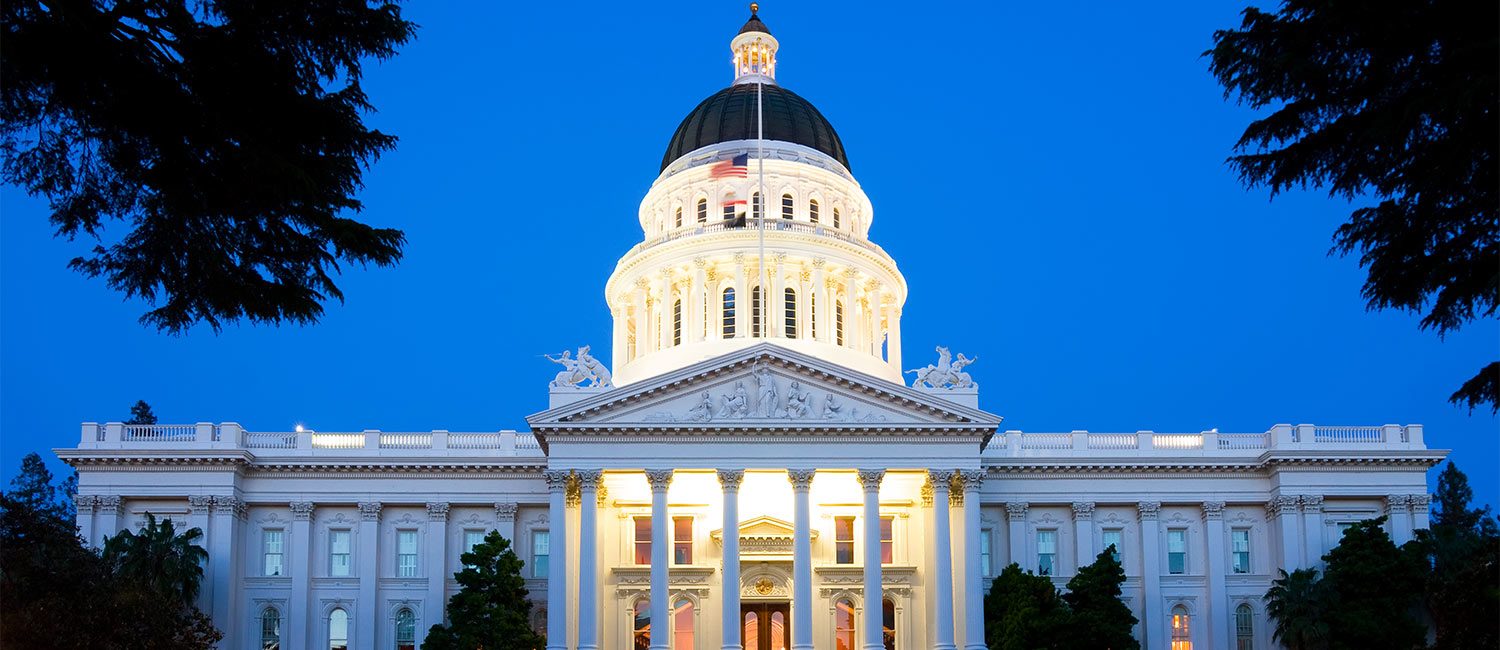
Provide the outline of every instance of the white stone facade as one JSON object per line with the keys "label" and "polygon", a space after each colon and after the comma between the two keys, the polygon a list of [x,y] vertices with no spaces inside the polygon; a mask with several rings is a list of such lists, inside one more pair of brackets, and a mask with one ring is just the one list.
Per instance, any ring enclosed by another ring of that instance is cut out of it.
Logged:
{"label": "white stone facade", "polygon": [[[1028,433],[1000,430],[1001,417],[979,410],[978,385],[959,380],[919,389],[903,384],[899,321],[907,287],[892,258],[867,238],[873,208],[846,166],[822,151],[792,142],[731,140],[700,148],[666,165],[639,209],[644,241],[625,255],[605,287],[614,323],[614,382],[588,387],[561,373],[549,390],[548,409],[528,417],[529,432],[257,432],[233,423],[147,426],[84,423],[79,445],[56,453],[79,470],[78,524],[89,543],[140,524],[147,512],[204,530],[210,558],[200,604],[225,634],[224,648],[261,648],[272,630],[284,648],[327,648],[342,635],[350,648],[412,648],[442,615],[464,548],[486,530],[499,530],[525,563],[536,628],[547,633],[549,650],[634,648],[639,616],[657,622],[649,648],[983,649],[982,592],[1007,563],[1050,573],[1059,586],[1113,542],[1127,574],[1123,598],[1141,622],[1135,631],[1147,648],[1188,648],[1273,647],[1261,598],[1278,570],[1317,565],[1347,523],[1384,514],[1398,544],[1428,524],[1425,472],[1446,454],[1426,447],[1421,426],[1332,427],[1277,425],[1262,433]],[[751,29],[734,40],[736,83],[774,83],[776,42]],[[723,220],[725,196],[759,186],[761,160],[768,203],[764,230]],[[752,171],[736,184],[709,177],[713,165],[745,155]],[[755,332],[748,296],[764,282],[771,299]],[[745,298],[726,316],[724,290]]]}

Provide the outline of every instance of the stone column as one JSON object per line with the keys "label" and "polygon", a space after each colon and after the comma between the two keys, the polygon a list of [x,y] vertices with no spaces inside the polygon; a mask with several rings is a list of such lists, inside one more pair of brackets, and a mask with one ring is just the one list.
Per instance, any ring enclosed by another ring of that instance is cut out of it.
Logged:
{"label": "stone column", "polygon": [[643,276],[636,280],[635,298],[633,307],[634,315],[635,358],[639,357],[654,350],[651,322],[649,280]]}
{"label": "stone column", "polygon": [[385,618],[379,610],[377,589],[380,575],[379,549],[380,516],[384,505],[379,502],[360,502],[358,506],[361,517],[359,526],[356,555],[359,583],[356,608],[354,615],[355,630],[350,641],[350,647],[374,647],[377,623]]}
{"label": "stone column", "polygon": [[1301,555],[1302,544],[1298,528],[1298,498],[1294,496],[1274,496],[1266,505],[1268,516],[1276,521],[1280,536],[1279,568],[1290,573],[1303,566]]}
{"label": "stone column", "polygon": [[95,509],[98,504],[98,497],[93,495],[76,495],[74,499],[76,511],[75,522],[79,530],[79,536],[84,540],[87,546],[93,546],[95,538],[93,522]]}
{"label": "stone column", "polygon": [[964,650],[986,650],[983,609],[983,588],[980,562],[980,517],[981,501],[980,492],[986,471],[981,470],[960,470],[959,475],[963,484],[963,511],[964,533],[965,631]]}
{"label": "stone column", "polygon": [[789,469],[787,473],[794,490],[795,509],[794,522],[794,563],[792,617],[792,650],[814,650],[812,628],[813,597],[812,582],[810,487],[815,475],[815,469]]}
{"label": "stone column", "polygon": [[[212,542],[207,536],[211,530],[209,515],[212,503],[214,497],[205,495],[190,495],[188,499],[189,505],[188,528],[197,528],[203,532],[206,538],[199,541],[206,545]],[[215,584],[214,563],[215,558],[211,557],[202,567],[203,572],[201,583],[205,588],[200,588],[197,600],[197,608],[206,613],[213,611],[212,606],[214,592],[211,586]],[[256,569],[256,575],[260,575],[260,569]]]}
{"label": "stone column", "polygon": [[1076,552],[1075,576],[1084,567],[1090,565],[1094,561],[1096,553],[1093,549],[1093,530],[1092,519],[1095,509],[1095,502],[1072,502],[1072,508],[1074,519],[1074,537]]}
{"label": "stone column", "polygon": [[627,315],[630,309],[625,305],[612,307],[611,314],[613,326],[612,333],[612,367],[620,367],[629,360],[628,354],[627,331]]}
{"label": "stone column", "polygon": [[235,555],[238,549],[234,541],[239,532],[238,523],[243,515],[245,506],[238,498],[231,496],[214,496],[212,500],[212,512],[210,526],[207,533],[212,575],[221,577],[211,584],[214,622],[224,634],[222,647],[235,647],[238,634],[236,599],[238,592],[233,568]]}
{"label": "stone column", "polygon": [[102,495],[97,497],[98,515],[98,525],[95,532],[96,538],[91,541],[96,547],[102,547],[105,539],[120,533],[119,515],[122,505],[122,497],[115,495]]}
{"label": "stone column", "polygon": [[864,615],[861,620],[862,625],[863,649],[868,650],[883,650],[881,607],[883,598],[882,583],[882,569],[879,491],[885,473],[884,469],[864,469],[856,471],[863,490],[863,567]]}
{"label": "stone column", "polygon": [[858,350],[864,349],[862,340],[864,317],[860,302],[858,283],[858,272],[852,269],[846,269],[844,273],[846,298],[845,303],[845,343],[847,347]]}
{"label": "stone column", "polygon": [[672,347],[672,334],[673,330],[672,309],[674,301],[672,286],[672,276],[671,269],[661,269],[658,273],[658,290],[660,297],[656,311],[659,316],[657,335],[658,340],[657,349],[664,350]]}
{"label": "stone column", "polygon": [[669,561],[672,542],[670,536],[671,529],[668,506],[668,489],[673,476],[673,469],[647,469],[645,474],[651,489],[652,501],[651,519],[652,533],[650,576],[651,637],[650,650],[668,650],[670,644]]}
{"label": "stone column", "polygon": [[769,290],[766,296],[766,322],[768,338],[785,338],[784,282],[781,263],[786,253],[773,252],[768,267],[768,280]]}
{"label": "stone column", "polygon": [[1142,628],[1145,633],[1145,641],[1141,647],[1167,648],[1169,638],[1166,631],[1160,584],[1161,578],[1161,559],[1159,547],[1159,502],[1139,502],[1138,507],[1141,540],[1143,595],[1141,610]]}
{"label": "stone column", "polygon": [[1024,568],[1036,569],[1026,556],[1027,542],[1027,516],[1029,509],[1029,504],[1025,502],[1009,502],[1004,505],[1007,513],[1007,528],[1010,552],[1010,561]]}
{"label": "stone column", "polygon": [[887,307],[887,359],[889,364],[898,369],[903,369],[900,320],[902,312],[901,308],[896,304],[898,298],[893,292]]}
{"label": "stone column", "polygon": [[1431,497],[1428,493],[1408,495],[1408,497],[1411,509],[1413,530],[1422,530],[1430,528],[1430,513],[1429,506]]}
{"label": "stone column", "polygon": [[1306,495],[1299,497],[1303,515],[1304,547],[1303,556],[1307,566],[1316,567],[1322,567],[1321,559],[1324,553],[1324,540],[1323,507],[1324,497],[1320,495]]}
{"label": "stone column", "polygon": [[690,323],[690,332],[685,333],[684,342],[699,342],[705,339],[707,324],[705,315],[706,299],[705,293],[706,281],[706,269],[707,261],[703,258],[695,258],[690,291],[688,299],[685,303],[685,308],[690,310],[690,314],[685,318],[685,322]]}
{"label": "stone column", "polygon": [[1388,526],[1392,540],[1398,547],[1412,539],[1410,512],[1410,500],[1408,495],[1388,495],[1385,500],[1385,514],[1389,517]]}
{"label": "stone column", "polygon": [[597,650],[599,646],[599,580],[597,568],[597,510],[598,488],[602,475],[602,470],[576,470],[580,494],[578,585],[578,650]]}
{"label": "stone column", "polygon": [[953,571],[950,513],[950,482],[954,473],[950,470],[929,470],[929,478],[933,494],[934,522],[933,526],[935,537],[932,543],[934,547],[933,586],[931,594],[934,603],[933,640],[933,650],[955,650]]}
{"label": "stone column", "polygon": [[423,610],[426,625],[418,627],[424,632],[430,625],[441,623],[445,620],[444,612],[446,605],[446,580],[449,575],[446,556],[448,535],[447,526],[450,505],[445,502],[428,502],[426,506],[429,518],[425,533],[425,559],[428,584],[426,599],[427,603]]}
{"label": "stone column", "polygon": [[520,540],[516,540],[515,520],[518,509],[518,504],[511,502],[496,502],[494,506],[496,518],[496,529],[502,537],[511,542],[513,550],[519,555],[525,556],[522,552],[523,546]]}
{"label": "stone column", "polygon": [[568,624],[567,613],[569,609],[567,599],[566,493],[569,473],[565,470],[548,469],[542,473],[547,484],[549,496],[549,535],[552,544],[547,589],[547,650],[568,650],[567,644]]}
{"label": "stone column", "polygon": [[[811,284],[809,291],[811,301],[809,311],[809,337],[822,342],[831,341],[832,315],[832,306],[828,298],[825,276],[826,259],[816,258],[811,262],[813,267]],[[815,331],[816,337],[811,336]]]}
{"label": "stone column", "polygon": [[740,577],[738,491],[744,476],[744,471],[735,469],[718,469],[717,474],[722,488],[723,500],[723,553],[721,573],[721,638],[721,650],[742,650],[741,635],[739,620],[741,611],[740,598]]}
{"label": "stone column", "polygon": [[310,606],[313,539],[311,531],[311,520],[316,506],[311,502],[293,502],[289,504],[293,517],[290,533],[284,541],[284,547],[288,552],[288,574],[291,584],[286,616],[287,626],[287,647],[309,647],[313,645],[310,636],[314,614]]}
{"label": "stone column", "polygon": [[812,331],[813,323],[812,304],[814,291],[810,283],[810,273],[804,265],[797,270],[797,337],[801,339],[812,340]]}
{"label": "stone column", "polygon": [[1230,648],[1230,632],[1234,617],[1230,611],[1226,585],[1227,563],[1226,535],[1223,518],[1224,502],[1211,501],[1202,503],[1202,513],[1205,523],[1206,536],[1208,604],[1207,613],[1199,618],[1208,623],[1209,648]]}
{"label": "stone column", "polygon": [[735,333],[734,338],[745,338],[750,336],[750,328],[752,308],[753,303],[750,291],[751,282],[748,277],[749,270],[743,253],[735,253],[734,258],[736,271],[735,280]]}

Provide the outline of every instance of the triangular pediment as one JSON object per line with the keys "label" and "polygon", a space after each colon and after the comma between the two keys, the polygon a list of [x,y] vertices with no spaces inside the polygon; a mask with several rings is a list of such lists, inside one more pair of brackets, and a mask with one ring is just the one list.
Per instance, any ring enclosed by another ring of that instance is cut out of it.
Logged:
{"label": "triangular pediment", "polygon": [[[759,516],[742,522],[739,526],[739,533],[741,538],[768,540],[775,539],[792,539],[795,534],[795,528],[792,523],[769,516]],[[715,539],[722,539],[723,529],[718,529],[711,532],[711,537]],[[815,530],[812,536],[816,536]]]}
{"label": "triangular pediment", "polygon": [[527,418],[536,433],[584,428],[627,429],[716,429],[901,429],[934,427],[995,429],[1001,420],[998,416],[942,399],[930,393],[874,377],[766,342],[647,380],[613,389]]}

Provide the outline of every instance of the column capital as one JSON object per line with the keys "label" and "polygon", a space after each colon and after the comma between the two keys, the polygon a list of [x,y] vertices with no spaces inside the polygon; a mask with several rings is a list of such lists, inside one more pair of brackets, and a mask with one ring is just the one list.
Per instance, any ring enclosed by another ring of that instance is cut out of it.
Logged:
{"label": "column capital", "polygon": [[1304,512],[1313,513],[1321,513],[1324,501],[1324,496],[1320,495],[1304,495],[1299,498],[1299,502]]}
{"label": "column capital", "polygon": [[1266,504],[1266,510],[1269,516],[1275,517],[1285,514],[1296,514],[1299,503],[1299,499],[1295,496],[1285,495],[1279,495],[1271,498]]}
{"label": "column capital", "polygon": [[1222,520],[1225,503],[1221,501],[1207,501],[1202,503],[1202,515],[1205,520]]}
{"label": "column capital", "polygon": [[1022,521],[1026,519],[1029,511],[1029,503],[1025,502],[1009,502],[1005,504],[1008,520],[1013,521]]}
{"label": "column capital", "polygon": [[716,470],[717,477],[724,491],[734,491],[738,490],[743,480],[745,473],[743,469],[727,469],[721,468]]}
{"label": "column capital", "polygon": [[74,500],[75,508],[78,513],[91,513],[97,506],[99,502],[97,496],[93,495],[75,495]]}
{"label": "column capital", "polygon": [[954,473],[962,484],[963,492],[976,491],[980,489],[986,477],[986,470],[978,469],[972,469],[968,470],[959,470]]}
{"label": "column capital", "polygon": [[118,495],[101,495],[96,497],[96,503],[99,509],[102,514],[116,514],[119,510],[122,504],[122,498]]}
{"label": "column capital", "polygon": [[858,478],[864,490],[871,491],[878,491],[885,474],[885,469],[858,469],[857,474]]}
{"label": "column capital", "polygon": [[301,501],[299,502],[291,502],[289,506],[295,520],[302,521],[310,521],[316,507],[314,503],[309,501]]}
{"label": "column capital", "polygon": [[427,502],[426,507],[430,521],[439,521],[446,522],[450,511],[450,504],[446,502]]}
{"label": "column capital", "polygon": [[1137,504],[1138,508],[1138,516],[1143,521],[1154,521],[1158,519],[1161,503],[1154,501],[1140,502]]}
{"label": "column capital", "polygon": [[1080,521],[1087,521],[1092,519],[1097,505],[1093,502],[1073,502],[1071,505],[1075,520]]}
{"label": "column capital", "polygon": [[674,475],[674,469],[645,469],[644,473],[652,491],[664,491],[668,489]]}
{"label": "column capital", "polygon": [[359,502],[358,507],[363,521],[378,521],[383,508],[383,504],[379,502]]}
{"label": "column capital", "polygon": [[1408,512],[1410,507],[1410,495],[1389,495],[1385,497],[1385,511],[1387,515],[1404,512]]}
{"label": "column capital", "polygon": [[227,514],[234,516],[243,518],[247,513],[247,507],[244,501],[234,496],[214,496],[212,499],[212,506],[214,514]]}
{"label": "column capital", "polygon": [[935,492],[940,491],[947,493],[949,490],[956,470],[948,469],[928,469],[928,476],[929,488]]}
{"label": "column capital", "polygon": [[514,522],[518,509],[518,504],[513,502],[498,502],[493,505],[498,522]]}
{"label": "column capital", "polygon": [[1429,507],[1432,497],[1428,494],[1422,494],[1408,495],[1409,505],[1413,512],[1425,512]]}
{"label": "column capital", "polygon": [[542,471],[542,475],[548,486],[549,492],[564,490],[568,482],[569,474],[568,470],[551,469]]}
{"label": "column capital", "polygon": [[591,470],[575,470],[575,475],[580,489],[585,490],[597,490],[602,479],[602,470],[595,469]]}
{"label": "column capital", "polygon": [[708,262],[706,258],[702,257],[694,257],[692,263],[699,269],[705,269]]}
{"label": "column capital", "polygon": [[188,498],[190,513],[200,515],[208,513],[212,504],[213,497],[204,495],[190,495]]}
{"label": "column capital", "polygon": [[795,491],[808,491],[816,473],[815,469],[787,469],[787,476]]}

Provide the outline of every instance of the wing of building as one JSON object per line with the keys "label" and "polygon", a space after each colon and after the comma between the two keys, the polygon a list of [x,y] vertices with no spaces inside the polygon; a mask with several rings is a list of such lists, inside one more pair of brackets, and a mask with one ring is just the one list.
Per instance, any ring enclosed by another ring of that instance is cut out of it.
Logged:
{"label": "wing of building", "polygon": [[83,424],[80,445],[56,453],[79,470],[78,524],[89,542],[141,524],[147,512],[203,529],[210,557],[200,603],[226,635],[223,648],[413,648],[443,615],[462,553],[492,529],[514,541],[549,650],[737,648],[754,649],[983,649],[982,593],[1008,563],[1053,576],[1059,585],[1112,545],[1127,572],[1124,600],[1140,621],[1136,633],[1147,648],[1272,648],[1262,597],[1278,570],[1316,565],[1350,522],[1386,514],[1397,544],[1428,524],[1425,472],[1446,454],[1425,447],[1421,426],[1276,426],[1254,433],[1030,433],[1000,430],[1001,417],[981,410],[975,361],[941,348],[904,384],[900,326],[907,286],[894,260],[869,237],[875,212],[831,123],[808,100],[776,83],[777,40],[754,14],[731,40],[734,82],[693,108],[671,137],[659,174],[638,210],[645,238],[626,253],[604,287],[613,320],[612,372],[586,347],[557,359],[562,368],[547,387],[548,409],[527,418],[531,431],[394,433],[260,432],[231,423],[180,425]]}

